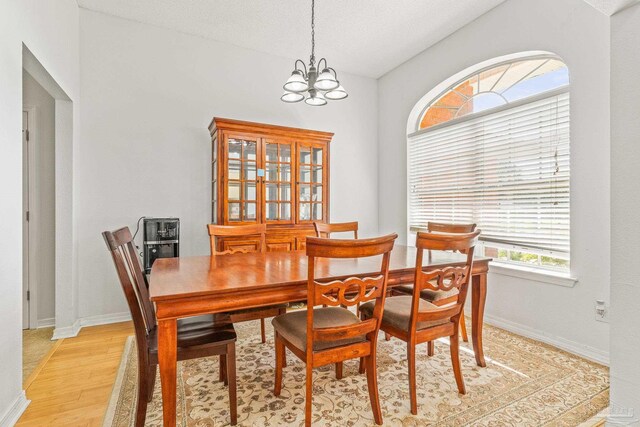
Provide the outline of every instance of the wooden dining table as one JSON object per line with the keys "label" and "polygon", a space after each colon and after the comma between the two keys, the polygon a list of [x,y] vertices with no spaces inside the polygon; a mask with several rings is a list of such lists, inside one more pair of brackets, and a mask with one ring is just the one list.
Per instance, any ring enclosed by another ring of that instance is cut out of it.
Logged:
{"label": "wooden dining table", "polygon": [[[307,287],[307,257],[304,251],[289,252],[243,253],[220,256],[195,256],[157,259],[153,264],[150,280],[150,298],[155,303],[158,329],[158,351],[163,403],[163,418],[165,426],[176,426],[177,319],[188,317],[271,305],[280,303],[306,301]],[[487,275],[490,258],[475,257],[472,273],[471,304],[472,341],[477,365],[486,366],[482,343],[482,327],[487,288]],[[379,257],[355,259],[317,259],[316,264],[316,280],[332,280],[376,274],[381,266]],[[416,248],[396,244],[391,254],[388,287],[413,282],[416,256]],[[444,252],[434,252],[425,256],[423,266],[463,265],[467,255]]]}

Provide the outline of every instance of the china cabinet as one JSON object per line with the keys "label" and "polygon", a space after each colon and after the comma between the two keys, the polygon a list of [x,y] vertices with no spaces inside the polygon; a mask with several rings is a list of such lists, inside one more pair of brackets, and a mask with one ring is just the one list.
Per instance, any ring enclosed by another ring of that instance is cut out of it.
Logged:
{"label": "china cabinet", "polygon": [[[329,146],[333,133],[218,118],[214,118],[209,126],[212,142],[212,224],[235,225],[265,223],[267,227],[266,247],[270,251],[287,251],[304,249],[305,236],[314,235],[313,221],[329,222]],[[249,242],[245,239],[224,238],[219,243],[219,251],[242,246],[254,246],[257,242]]]}

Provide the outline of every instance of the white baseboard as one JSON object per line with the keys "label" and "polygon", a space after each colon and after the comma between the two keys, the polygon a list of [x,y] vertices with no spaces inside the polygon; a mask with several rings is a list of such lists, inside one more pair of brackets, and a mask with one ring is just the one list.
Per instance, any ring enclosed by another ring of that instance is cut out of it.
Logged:
{"label": "white baseboard", "polygon": [[123,322],[131,320],[131,316],[129,312],[123,312],[117,313],[104,315],[100,315],[85,317],[80,319],[80,327],[90,326],[94,326],[115,323]]}
{"label": "white baseboard", "polygon": [[37,322],[37,328],[43,328],[48,327],[55,326],[55,318],[49,318],[45,319],[39,319]]}
{"label": "white baseboard", "polygon": [[540,341],[558,348],[604,365],[609,366],[609,353],[592,347],[552,335],[532,328],[525,325],[519,324],[508,320],[485,314],[483,322],[535,340]]}
{"label": "white baseboard", "polygon": [[95,326],[107,324],[123,322],[132,320],[129,312],[122,312],[113,314],[90,316],[76,320],[72,326],[59,328],[55,328],[52,340],[55,340],[63,338],[71,338],[77,336],[82,327],[91,326]]}
{"label": "white baseboard", "polygon": [[0,427],[11,427],[15,425],[23,413],[26,409],[30,402],[26,397],[25,391],[21,391],[18,396],[10,406],[4,413],[0,418]]}
{"label": "white baseboard", "polygon": [[81,328],[80,320],[78,318],[71,326],[55,328],[53,333],[52,340],[56,340],[58,339],[76,337],[79,332]]}

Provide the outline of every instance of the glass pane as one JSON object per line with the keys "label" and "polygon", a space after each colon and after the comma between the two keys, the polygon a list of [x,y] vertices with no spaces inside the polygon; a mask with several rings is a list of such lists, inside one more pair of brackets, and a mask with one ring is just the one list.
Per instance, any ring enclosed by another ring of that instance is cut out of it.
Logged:
{"label": "glass pane", "polygon": [[300,169],[300,182],[311,182],[311,175],[310,166],[301,166]]}
{"label": "glass pane", "polygon": [[240,182],[228,182],[228,199],[231,200],[240,200]]}
{"label": "glass pane", "polygon": [[268,184],[267,183],[265,192],[267,201],[277,201],[278,199],[278,185],[276,184]]}
{"label": "glass pane", "polygon": [[269,220],[277,220],[278,218],[278,204],[276,203],[266,203],[266,219]]}
{"label": "glass pane", "polygon": [[280,201],[291,201],[291,186],[287,184],[282,184],[284,185],[280,185]]}
{"label": "glass pane", "polygon": [[291,162],[291,146],[289,145],[280,145],[280,162]]}
{"label": "glass pane", "polygon": [[273,164],[267,164],[266,167],[266,175],[265,179],[268,181],[276,181],[278,180],[277,167],[278,167],[277,163]]}
{"label": "glass pane", "polygon": [[252,162],[245,162],[243,166],[244,175],[243,179],[255,181],[256,179],[256,163]]}
{"label": "glass pane", "polygon": [[553,65],[559,65],[556,63],[549,65],[545,64],[538,69],[533,73],[523,80],[517,83],[507,90],[503,92],[503,95],[509,102],[521,99],[564,86],[569,84],[569,76],[567,67],[561,63],[562,68],[550,69]]}
{"label": "glass pane", "polygon": [[301,203],[299,207],[299,219],[302,220],[310,220],[311,218],[311,214],[310,209],[311,211],[311,205],[308,203]]}
{"label": "glass pane", "polygon": [[323,155],[322,156],[323,149],[321,148],[313,148],[313,163],[318,165],[322,165]]}
{"label": "glass pane", "polygon": [[300,161],[298,162],[303,163],[310,164],[311,162],[311,155],[310,148],[308,147],[300,147],[299,157]]}
{"label": "glass pane", "polygon": [[256,200],[256,183],[254,182],[245,182],[244,187],[244,200]]}
{"label": "glass pane", "polygon": [[286,164],[281,164],[280,167],[280,181],[290,182],[291,180],[291,166]]}
{"label": "glass pane", "polygon": [[277,162],[278,157],[278,153],[277,152],[278,146],[277,144],[267,143],[266,146],[266,161],[271,162]]}
{"label": "glass pane", "polygon": [[229,159],[240,159],[241,157],[242,142],[236,140],[230,139],[228,143],[228,155]]}
{"label": "glass pane", "polygon": [[229,203],[228,206],[228,216],[230,221],[239,221],[240,219],[240,203]]}
{"label": "glass pane", "polygon": [[472,113],[477,113],[488,109],[507,104],[504,98],[497,94],[492,92],[485,92],[475,96],[458,110],[455,117],[460,117]]}
{"label": "glass pane", "polygon": [[289,203],[281,203],[280,206],[280,219],[283,220],[290,220],[291,218],[291,204]]}
{"label": "glass pane", "polygon": [[229,160],[228,165],[228,179],[232,179],[239,180],[240,178],[240,174],[241,162],[237,160]]}
{"label": "glass pane", "polygon": [[244,204],[244,220],[255,220],[256,218],[256,203],[252,202],[250,202]]}
{"label": "glass pane", "polygon": [[509,64],[505,64],[482,72],[479,77],[480,92],[484,92],[491,91],[495,85],[502,76],[505,71],[509,68]]}
{"label": "glass pane", "polygon": [[322,183],[322,167],[316,166],[314,166],[313,169],[313,182],[316,183]]}
{"label": "glass pane", "polygon": [[321,202],[322,200],[322,186],[313,186],[312,193],[312,200],[314,201]]}
{"label": "glass pane", "polygon": [[322,220],[322,204],[317,203],[313,203],[315,204],[312,204],[312,218],[315,220]]}
{"label": "glass pane", "polygon": [[301,185],[299,186],[300,200],[302,202],[306,202],[310,201],[311,193],[310,185]]}
{"label": "glass pane", "polygon": [[546,61],[546,59],[539,59],[535,60],[525,60],[513,63],[500,79],[494,87],[493,91],[500,93],[508,89],[513,85],[523,79]]}
{"label": "glass pane", "polygon": [[244,144],[244,150],[243,152],[245,161],[246,160],[256,160],[256,146],[257,146],[256,142],[250,141],[244,141],[243,146]]}

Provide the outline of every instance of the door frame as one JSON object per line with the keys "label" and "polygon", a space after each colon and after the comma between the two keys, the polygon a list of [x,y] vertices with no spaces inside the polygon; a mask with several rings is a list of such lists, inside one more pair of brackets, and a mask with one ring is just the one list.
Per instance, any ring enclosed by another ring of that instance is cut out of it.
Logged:
{"label": "door frame", "polygon": [[[35,161],[36,157],[37,127],[33,124],[37,123],[37,110],[35,106],[23,106],[22,111],[27,113],[28,122],[27,127],[29,134],[27,145],[28,184],[26,190],[28,193],[28,201],[29,221],[26,220],[26,212],[23,206],[23,227],[27,227],[27,238],[23,235],[23,245],[27,246],[27,251],[23,250],[23,263],[27,262],[27,267],[23,269],[23,308],[28,307],[29,312],[27,328],[22,329],[37,329],[38,325],[37,298],[38,281],[37,262],[37,251],[36,238],[38,231],[37,226],[37,222],[33,221],[33,217],[39,215],[37,200],[37,165]],[[27,302],[27,290],[29,293],[29,298]],[[26,163],[23,160],[23,169]],[[24,259],[25,255],[28,259]]]}

